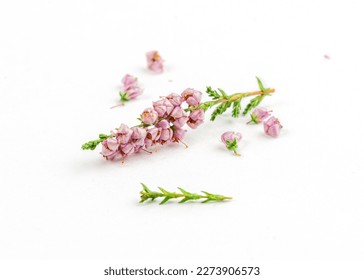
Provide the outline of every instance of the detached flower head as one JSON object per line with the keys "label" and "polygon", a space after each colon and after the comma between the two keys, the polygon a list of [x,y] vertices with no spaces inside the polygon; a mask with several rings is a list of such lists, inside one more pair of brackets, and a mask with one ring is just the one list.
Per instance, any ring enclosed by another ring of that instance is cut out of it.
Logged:
{"label": "detached flower head", "polygon": [[266,135],[273,137],[278,137],[280,133],[281,128],[283,127],[280,123],[278,119],[272,116],[268,120],[264,122],[264,131]]}
{"label": "detached flower head", "polygon": [[137,78],[131,75],[128,74],[123,77],[122,82],[121,90],[119,93],[121,101],[121,102],[125,102],[136,98],[143,93],[143,89],[138,85]]}
{"label": "detached flower head", "polygon": [[163,63],[164,61],[157,51],[151,51],[146,53],[147,62],[148,68],[149,69],[156,73],[162,73],[164,69],[163,70],[164,66]]}
{"label": "detached flower head", "polygon": [[228,131],[221,135],[221,140],[225,145],[227,149],[233,151],[235,155],[241,156],[237,152],[238,145],[237,143],[242,139],[242,135],[238,132]]}
{"label": "detached flower head", "polygon": [[268,117],[270,116],[270,112],[272,111],[269,111],[266,109],[262,107],[258,107],[254,109],[254,111],[250,114],[251,118],[251,122],[250,120],[248,123],[254,122],[252,123],[258,124],[260,123]]}

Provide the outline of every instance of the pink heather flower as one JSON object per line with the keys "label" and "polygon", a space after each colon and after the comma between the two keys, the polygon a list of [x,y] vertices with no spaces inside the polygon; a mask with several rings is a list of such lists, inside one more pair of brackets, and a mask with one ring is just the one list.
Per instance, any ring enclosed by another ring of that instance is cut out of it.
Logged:
{"label": "pink heather flower", "polygon": [[186,123],[188,119],[186,112],[179,106],[176,106],[171,113],[171,120],[174,126],[175,126],[178,128],[179,128],[183,127]]}
{"label": "pink heather flower", "polygon": [[161,132],[160,138],[159,140],[161,144],[163,144],[172,140],[173,134],[173,132],[171,128],[167,128],[169,129],[162,129]]}
{"label": "pink heather flower", "polygon": [[124,87],[136,86],[137,84],[137,78],[129,74],[126,74],[122,79],[123,88]]}
{"label": "pink heather flower", "polygon": [[256,124],[260,123],[268,117],[270,116],[270,112],[272,111],[269,111],[266,109],[262,107],[258,107],[254,109],[254,110],[250,115],[251,117],[251,121],[248,123],[253,122]]}
{"label": "pink heather flower", "polygon": [[168,142],[172,139],[173,133],[172,129],[170,127],[170,123],[166,120],[161,120],[160,122],[156,124],[156,127],[161,129],[160,133],[159,142],[162,144],[166,143],[164,142]]}
{"label": "pink heather flower", "polygon": [[147,62],[148,68],[149,69],[156,73],[162,73],[163,71],[163,63],[164,61],[157,51],[151,51],[146,53]]}
{"label": "pink heather flower", "polygon": [[134,146],[130,143],[128,143],[124,145],[120,145],[119,147],[119,151],[123,158],[128,157],[126,156],[130,155],[134,153]]}
{"label": "pink heather flower", "polygon": [[238,142],[242,139],[242,137],[241,133],[238,132],[228,131],[221,135],[221,141],[225,144],[227,144],[227,142],[232,142],[236,139],[237,143]]}
{"label": "pink heather flower", "polygon": [[162,99],[155,102],[153,102],[153,107],[156,112],[157,112],[159,117],[164,117],[170,114],[174,107],[171,102],[167,99]]}
{"label": "pink heather flower", "polygon": [[183,100],[183,98],[179,95],[175,93],[172,93],[170,94],[166,97],[170,102],[173,106],[180,106],[182,104]]}
{"label": "pink heather flower", "polygon": [[108,160],[111,160],[115,158],[119,153],[118,149],[120,143],[114,138],[108,138],[102,142],[102,150],[101,154]]}
{"label": "pink heather flower", "polygon": [[200,109],[198,110],[192,111],[189,116],[187,123],[188,126],[194,129],[198,127],[199,125],[203,123],[205,114],[204,111],[205,110]]}
{"label": "pink heather flower", "polygon": [[144,140],[147,134],[147,133],[146,129],[138,127],[133,127],[132,130],[133,132],[131,137],[132,141],[133,142],[135,146],[140,146],[141,148],[144,144]]}
{"label": "pink heather flower", "polygon": [[137,78],[128,74],[124,76],[122,80],[122,85],[120,93],[119,93],[121,101],[123,102],[131,100],[136,98],[143,93],[143,89],[141,89],[137,82]]}
{"label": "pink heather flower", "polygon": [[155,125],[157,128],[165,129],[170,128],[170,123],[166,120],[164,119],[162,120]]}
{"label": "pink heather flower", "polygon": [[161,130],[162,130],[161,128],[153,127],[154,128],[147,129],[147,132],[145,140],[145,147],[147,148],[154,145],[159,139],[160,138]]}
{"label": "pink heather flower", "polygon": [[272,116],[273,117],[271,117],[263,123],[264,127],[264,131],[266,135],[268,135],[272,137],[278,137],[279,134],[282,127],[278,119]]}
{"label": "pink heather flower", "polygon": [[188,130],[182,129],[176,128],[178,129],[175,129],[173,136],[173,141],[178,142],[183,140],[187,131]]}
{"label": "pink heather flower", "polygon": [[241,140],[242,136],[239,132],[228,131],[228,132],[223,133],[221,136],[221,140],[225,145],[227,149],[233,151],[235,155],[239,156],[241,155],[237,153],[238,144],[237,143]]}
{"label": "pink heather flower", "polygon": [[184,90],[181,95],[182,95],[183,99],[186,101],[189,106],[196,106],[200,103],[202,95],[203,94],[199,91],[189,88],[185,90]]}
{"label": "pink heather flower", "polygon": [[127,144],[129,141],[131,137],[133,132],[127,125],[123,124],[121,124],[119,128],[116,132],[115,134],[117,141],[121,144]]}
{"label": "pink heather flower", "polygon": [[145,124],[150,125],[154,124],[157,120],[158,118],[158,114],[155,110],[151,108],[146,108],[141,115],[141,121]]}

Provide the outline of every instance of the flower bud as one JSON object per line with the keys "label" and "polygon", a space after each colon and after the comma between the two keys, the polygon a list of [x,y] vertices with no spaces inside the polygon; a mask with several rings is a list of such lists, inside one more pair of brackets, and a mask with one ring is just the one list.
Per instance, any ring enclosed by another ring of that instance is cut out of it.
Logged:
{"label": "flower bud", "polygon": [[262,107],[258,107],[254,109],[254,111],[250,114],[251,118],[251,121],[249,122],[253,122],[257,124],[261,123],[264,120],[268,117],[270,116],[270,111]]}
{"label": "flower bud", "polygon": [[148,69],[149,69],[156,73],[162,73],[163,71],[164,66],[163,63],[164,61],[157,51],[151,51],[146,53],[147,63]]}
{"label": "flower bud", "polygon": [[276,118],[272,116],[268,120],[264,122],[264,131],[266,135],[273,137],[278,137],[280,133],[282,126],[277,118]]}
{"label": "flower bud", "polygon": [[204,110],[200,109],[201,110],[196,110],[191,112],[188,119],[187,124],[188,126],[194,129],[198,127],[199,125],[203,123],[205,115]]}
{"label": "flower bud", "polygon": [[196,106],[200,103],[202,95],[203,94],[199,91],[195,90],[191,88],[187,88],[189,89],[184,90],[181,95],[182,95],[183,99],[186,101],[189,106]]}
{"label": "flower bud", "polygon": [[158,114],[155,110],[151,108],[146,108],[141,115],[141,121],[145,124],[150,125],[154,124],[157,120],[158,118]]}

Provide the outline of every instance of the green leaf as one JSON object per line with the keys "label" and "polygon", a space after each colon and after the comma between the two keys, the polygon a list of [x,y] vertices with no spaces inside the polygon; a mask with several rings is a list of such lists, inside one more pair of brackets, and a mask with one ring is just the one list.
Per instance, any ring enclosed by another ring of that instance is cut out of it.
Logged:
{"label": "green leaf", "polygon": [[169,195],[170,193],[161,187],[158,187],[162,192],[164,195]]}
{"label": "green leaf", "polygon": [[153,192],[143,183],[141,183],[142,186],[145,192],[146,191],[148,193],[149,193]]}
{"label": "green leaf", "polygon": [[243,112],[244,117],[249,111],[250,111],[254,108],[258,106],[261,102],[265,96],[265,94],[263,94],[258,96],[257,96],[254,98],[250,100],[250,101],[245,108]]}
{"label": "green leaf", "polygon": [[166,203],[170,198],[171,200],[171,197],[167,197],[169,196],[165,197],[162,201],[161,203],[160,201],[160,205],[162,205]]}
{"label": "green leaf", "polygon": [[218,88],[219,92],[220,92],[222,97],[226,99],[228,99],[228,96],[222,89]]}
{"label": "green leaf", "polygon": [[210,120],[213,121],[215,120],[217,116],[222,114],[231,106],[232,102],[228,101],[226,102],[225,102],[221,104],[215,109],[211,115],[211,116]]}
{"label": "green leaf", "polygon": [[234,101],[233,105],[232,116],[235,118],[239,117],[241,110],[241,98],[239,99],[235,101]]}
{"label": "green leaf", "polygon": [[187,197],[183,198],[183,199],[179,201],[179,203],[183,203],[189,200],[190,200],[190,198]]}
{"label": "green leaf", "polygon": [[129,101],[129,100],[128,96],[126,92],[119,92],[121,102],[125,102]]}
{"label": "green leaf", "polygon": [[183,195],[187,195],[187,196],[191,194],[192,193],[190,193],[179,187],[177,188],[180,190]]}
{"label": "green leaf", "polygon": [[265,92],[266,89],[264,88],[263,84],[259,78],[257,77],[256,77],[258,84],[259,87],[262,92]]}
{"label": "green leaf", "polygon": [[213,100],[219,99],[221,96],[216,92],[218,91],[212,90],[213,89],[209,86],[206,87],[206,92],[208,95],[208,96],[212,97]]}

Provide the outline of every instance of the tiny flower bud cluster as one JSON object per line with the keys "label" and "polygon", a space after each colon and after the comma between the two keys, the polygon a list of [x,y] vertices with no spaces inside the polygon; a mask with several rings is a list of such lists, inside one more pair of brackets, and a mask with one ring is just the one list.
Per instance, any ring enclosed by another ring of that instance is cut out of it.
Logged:
{"label": "tiny flower bud cluster", "polygon": [[131,154],[140,152],[141,150],[148,151],[147,149],[151,147],[159,144],[163,145],[172,142],[179,142],[183,143],[183,139],[187,131],[183,128],[186,124],[193,129],[197,128],[204,121],[204,112],[202,109],[194,110],[182,109],[183,102],[187,104],[189,108],[200,105],[202,94],[198,91],[190,88],[183,91],[181,95],[173,93],[157,101],[153,102],[153,107],[145,109],[140,116],[141,124],[130,129],[127,125],[123,124],[115,131],[111,131],[111,137],[102,141],[102,154],[106,159],[111,160],[118,158],[124,159]]}
{"label": "tiny flower bud cluster", "polygon": [[138,84],[137,78],[131,75],[128,74],[123,77],[122,81],[121,90],[119,93],[121,102],[123,102],[131,100],[136,98],[140,95],[142,94],[143,90]]}

